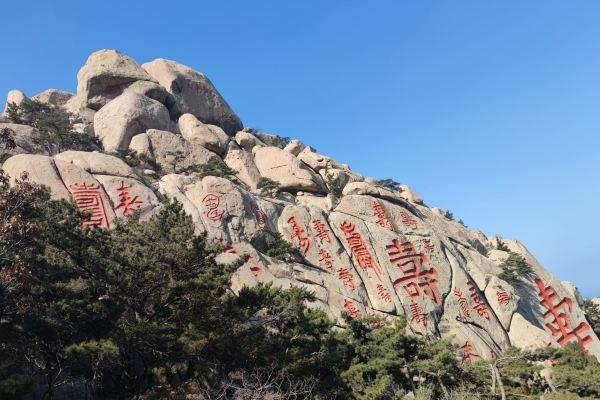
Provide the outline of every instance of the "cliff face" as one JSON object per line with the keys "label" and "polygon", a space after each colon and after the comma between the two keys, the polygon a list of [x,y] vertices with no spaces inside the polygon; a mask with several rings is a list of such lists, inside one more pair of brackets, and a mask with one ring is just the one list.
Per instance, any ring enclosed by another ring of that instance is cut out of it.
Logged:
{"label": "cliff face", "polygon": [[[306,307],[318,307],[343,324],[340,314],[345,311],[353,318],[371,315],[389,320],[405,314],[412,333],[451,340],[460,346],[466,359],[495,357],[510,345],[526,348],[558,346],[577,340],[591,353],[600,359],[600,342],[585,320],[576,292],[546,271],[520,242],[485,235],[446,217],[440,209],[430,208],[406,185],[391,189],[350,170],[348,166],[317,152],[296,140],[288,142],[244,128],[240,120],[207,77],[177,62],[160,59],[139,66],[134,60],[115,51],[105,50],[92,54],[78,74],[77,94],[48,89],[34,98],[70,112],[77,132],[100,138],[107,153],[70,151],[49,155],[32,143],[35,128],[1,121],[0,127],[14,130],[17,147],[3,155],[3,169],[14,178],[27,171],[30,180],[50,187],[53,197],[72,199],[80,208],[92,212],[86,225],[108,228],[138,212],[143,220],[157,211],[163,198],[177,198],[192,218],[197,230],[228,246],[218,261],[227,264],[244,253],[251,257],[232,277],[232,290],[266,281],[283,287],[302,286],[315,293],[316,299]],[[268,239],[276,232],[299,249],[303,257],[296,262],[283,262],[265,255]],[[502,263],[514,253],[523,257],[533,271],[508,282],[502,279]],[[237,173],[221,177],[198,173],[202,165],[222,166],[222,162]],[[133,150],[142,163],[134,167],[107,152]],[[266,178],[278,184],[278,192],[274,197],[260,189]],[[21,92],[11,91],[8,101],[18,103],[29,100]],[[508,248],[497,250],[499,239]]]}

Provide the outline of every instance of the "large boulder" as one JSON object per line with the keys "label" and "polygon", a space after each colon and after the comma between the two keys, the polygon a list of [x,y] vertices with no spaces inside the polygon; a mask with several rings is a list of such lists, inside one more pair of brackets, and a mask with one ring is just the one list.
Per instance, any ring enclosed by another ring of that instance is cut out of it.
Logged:
{"label": "large boulder", "polygon": [[69,150],[56,155],[53,159],[63,161],[74,164],[92,174],[110,175],[114,176],[123,177],[138,178],[138,177],[134,170],[121,159],[104,153],[79,151]]}
{"label": "large boulder", "polygon": [[220,161],[220,158],[215,154],[201,146],[190,143],[185,140],[181,136],[165,131],[151,129],[146,132],[149,141],[153,156],[157,164],[164,173],[178,173],[191,172],[200,166],[206,164],[212,160]]}
{"label": "large boulder", "polygon": [[240,148],[235,141],[231,141],[228,146],[227,152],[223,160],[230,168],[237,172],[236,177],[252,189],[256,189],[261,177],[253,159],[252,154]]}
{"label": "large boulder", "polygon": [[2,168],[13,180],[21,178],[22,174],[27,173],[29,182],[47,186],[51,191],[51,195],[53,199],[65,199],[70,197],[69,193],[57,171],[54,161],[51,157],[42,155],[22,154],[18,154],[10,158],[2,164]]}
{"label": "large boulder", "polygon": [[42,147],[34,142],[34,138],[36,134],[36,130],[32,127],[25,125],[10,123],[0,123],[0,131],[8,129],[11,133],[12,139],[14,140],[16,147],[12,149],[5,148],[4,146],[0,146],[0,162],[4,161],[9,157],[16,154],[29,153],[38,153],[43,151]]}
{"label": "large boulder", "polygon": [[32,100],[37,100],[41,102],[50,104],[59,107],[63,107],[69,100],[75,96],[74,94],[69,92],[57,89],[48,89],[32,97]]}
{"label": "large boulder", "polygon": [[265,147],[254,147],[253,151],[255,159],[255,163],[261,175],[278,183],[282,191],[297,191],[320,192],[324,190],[322,179],[290,153],[276,147],[270,146]]}
{"label": "large boulder", "polygon": [[178,122],[181,133],[185,139],[192,143],[201,145],[203,147],[220,155],[224,153],[227,147],[227,143],[229,142],[229,137],[222,129],[217,126],[203,123],[192,114],[187,113],[180,116]]}
{"label": "large boulder", "polygon": [[4,110],[5,113],[7,109],[9,104],[13,103],[17,105],[19,105],[25,101],[27,100],[27,96],[21,91],[16,89],[8,92]]}
{"label": "large boulder", "polygon": [[112,151],[121,148],[123,149],[128,147],[133,136],[144,132],[149,129],[153,129],[168,130],[171,125],[168,111],[164,105],[157,101],[136,93],[129,92],[121,95],[108,103],[94,115],[94,127],[95,135],[101,139],[105,150]]}
{"label": "large boulder", "polygon": [[232,136],[238,131],[242,129],[241,121],[207,77],[186,66],[173,61],[162,59],[157,59],[141,66],[175,97],[176,103],[171,110],[172,117],[176,118],[185,113],[191,113],[205,123],[219,126],[228,134]]}
{"label": "large boulder", "polygon": [[153,80],[142,67],[141,67],[131,58],[115,50],[100,50],[91,54],[84,65],[78,73],[77,96],[81,98],[90,109],[98,110],[111,100],[121,94],[125,88],[135,81],[142,80],[152,81]]}

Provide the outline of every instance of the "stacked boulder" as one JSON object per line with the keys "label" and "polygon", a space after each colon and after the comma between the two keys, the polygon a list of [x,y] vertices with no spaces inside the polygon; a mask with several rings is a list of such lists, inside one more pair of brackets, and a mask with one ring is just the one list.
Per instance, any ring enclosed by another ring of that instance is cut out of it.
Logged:
{"label": "stacked boulder", "polygon": [[[410,332],[432,338],[445,338],[457,343],[465,360],[496,357],[511,345],[524,348],[555,347],[576,341],[600,359],[600,342],[586,321],[573,288],[554,278],[518,241],[502,239],[510,251],[496,249],[497,237],[488,237],[444,216],[440,209],[428,207],[419,196],[404,185],[398,189],[386,188],[296,140],[281,145],[268,136],[243,128],[243,124],[207,77],[181,64],[161,58],[140,66],[131,58],[113,50],[103,50],[92,54],[78,74],[77,94],[49,90],[34,97],[71,112],[81,134],[95,135],[102,142],[105,152],[66,151],[53,156],[40,154],[30,143],[34,128],[1,122],[17,133],[17,147],[2,166],[12,178],[27,172],[31,181],[50,186],[53,197],[71,199],[81,208],[92,214],[86,225],[108,228],[138,212],[145,219],[160,209],[163,198],[176,198],[192,218],[197,231],[227,246],[217,261],[228,264],[244,254],[251,257],[232,277],[232,290],[265,281],[285,288],[302,286],[315,294],[315,300],[305,306],[320,308],[342,326],[344,311],[351,319],[371,316],[391,321],[405,315]],[[285,262],[266,256],[268,238],[278,234],[298,248],[303,257],[301,262]],[[501,279],[501,264],[512,252],[521,255],[533,269],[532,276],[511,283]],[[236,176],[207,176],[199,171],[203,165],[227,165]],[[260,183],[267,178],[277,184],[279,193],[275,198],[260,192]],[[115,155],[126,152],[152,163],[132,167]],[[19,103],[28,99],[22,92],[12,91],[8,100]]]}

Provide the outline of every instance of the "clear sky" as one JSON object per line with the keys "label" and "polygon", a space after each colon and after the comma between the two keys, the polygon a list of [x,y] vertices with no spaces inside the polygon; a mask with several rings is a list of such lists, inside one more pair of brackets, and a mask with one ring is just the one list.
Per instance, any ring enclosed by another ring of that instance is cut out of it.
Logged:
{"label": "clear sky", "polygon": [[563,279],[573,280],[586,296],[600,296],[600,22],[600,1],[427,1],[356,1],[352,0],[252,1],[44,1],[3,3],[0,24],[0,94],[17,87],[31,95],[50,87],[75,91],[77,72],[91,52],[103,48],[115,48],[142,62],[161,57],[181,61],[208,75],[247,126],[299,139],[370,177],[395,179],[414,188],[428,204],[450,210],[472,228],[521,240],[546,267]]}

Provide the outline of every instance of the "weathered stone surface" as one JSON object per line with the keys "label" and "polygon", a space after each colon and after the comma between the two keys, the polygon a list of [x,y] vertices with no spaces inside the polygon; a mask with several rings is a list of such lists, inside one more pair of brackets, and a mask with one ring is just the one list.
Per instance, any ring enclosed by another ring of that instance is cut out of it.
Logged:
{"label": "weathered stone surface", "polygon": [[252,154],[240,148],[235,141],[231,141],[228,145],[227,151],[223,160],[230,168],[237,172],[236,177],[252,189],[256,189],[261,176],[254,162]]}
{"label": "weathered stone surface", "polygon": [[147,72],[172,94],[176,102],[177,112],[171,111],[174,118],[184,113],[191,113],[205,123],[219,126],[228,134],[233,136],[238,131],[242,129],[242,124],[240,120],[210,81],[207,77],[186,66],[173,61],[162,59],[157,59],[142,66]]}
{"label": "weathered stone surface", "polygon": [[355,182],[352,182],[346,185],[343,190],[343,196],[352,195],[365,195],[372,196],[388,200],[393,202],[397,202],[404,203],[405,199],[397,193],[381,187],[376,186],[366,181],[359,181]]}
{"label": "weathered stone surface", "polygon": [[160,204],[159,200],[152,190],[136,179],[119,176],[94,174],[94,176],[102,185],[109,197],[114,211],[118,219],[125,220],[138,212],[141,220],[145,220],[149,218],[153,212]]}
{"label": "weathered stone surface", "polygon": [[[60,160],[54,160],[56,168],[62,181],[71,194],[71,197],[80,208],[85,211],[91,211],[83,209],[81,204],[77,201],[77,196],[80,191],[84,191],[88,192],[91,188],[97,196],[95,200],[99,203],[96,209],[100,215],[92,215],[92,218],[99,218],[98,226],[108,228],[113,227],[116,221],[116,217],[106,192],[98,180],[92,175],[83,169],[71,163]],[[89,202],[87,197],[83,204],[87,205]]]}
{"label": "weathered stone surface", "polygon": [[139,154],[142,155],[142,154],[148,157],[152,157],[152,153],[150,141],[149,136],[145,133],[141,133],[143,134],[136,135],[132,138],[129,145],[129,149],[134,151]]}
{"label": "weathered stone surface", "polygon": [[149,140],[154,158],[156,162],[164,173],[180,173],[208,163],[212,159],[220,159],[217,155],[213,153],[201,146],[195,145],[186,141],[182,137],[171,132],[153,129],[149,129],[146,133]]}
{"label": "weathered stone surface", "polygon": [[12,133],[12,137],[17,147],[13,149],[8,149],[3,146],[0,146],[0,162],[4,161],[9,157],[16,154],[31,153],[40,153],[44,151],[41,146],[34,143],[35,129],[29,126],[11,123],[0,123],[0,130],[9,129]]}
{"label": "weathered stone surface", "polygon": [[[451,340],[459,346],[459,355],[469,361],[498,356],[510,345],[528,348],[559,347],[577,341],[591,354],[600,358],[600,343],[580,308],[582,299],[574,286],[549,274],[522,244],[514,240],[485,235],[445,216],[442,209],[429,207],[408,187],[402,184],[399,190],[390,190],[294,139],[288,144],[279,137],[241,128],[239,120],[205,77],[180,64],[160,59],[146,66],[161,84],[156,83],[131,60],[115,52],[91,60],[83,78],[91,85],[74,96],[51,90],[34,96],[73,113],[73,121],[81,132],[94,132],[103,139],[108,151],[126,147],[157,161],[157,170],[130,167],[120,159],[107,154],[66,151],[53,158],[38,154],[43,150],[32,145],[35,129],[21,125],[0,123],[14,130],[18,147],[13,153],[39,153],[13,155],[2,166],[13,179],[27,171],[32,182],[50,186],[53,198],[73,199],[82,208],[96,213],[84,225],[110,228],[138,211],[144,219],[159,211],[163,197],[178,199],[191,217],[197,233],[207,233],[209,239],[227,246],[217,258],[220,263],[230,263],[247,253],[251,258],[232,276],[232,288],[236,293],[244,286],[266,281],[282,288],[303,287],[315,294],[316,300],[304,304],[309,308],[320,308],[341,326],[343,311],[353,318],[375,316],[392,321],[403,315],[407,318],[409,331],[417,335]],[[278,232],[305,255],[300,263],[286,263],[265,256],[267,237]],[[500,278],[504,262],[511,253],[522,255],[533,273],[506,281]],[[237,173],[235,178],[202,177],[197,172],[202,164],[221,159]],[[272,178],[282,186],[276,199],[256,195],[260,177]],[[509,251],[496,250],[497,238],[505,243]],[[87,106],[96,107],[114,97],[97,112]],[[26,99],[23,93],[14,93],[15,99]],[[260,315],[251,322],[260,323]]]}
{"label": "weathered stone surface", "polygon": [[243,149],[248,152],[252,152],[253,148],[256,146],[265,146],[267,145],[258,138],[250,133],[245,131],[238,131],[235,136],[234,139],[239,146]]}
{"label": "weathered stone surface", "polygon": [[121,159],[107,154],[96,152],[75,151],[69,150],[56,155],[54,159],[71,163],[79,167],[92,174],[109,175],[134,178],[138,179],[138,176],[134,170]]}
{"label": "weathered stone surface", "polygon": [[320,177],[303,165],[299,160],[289,153],[282,150],[276,147],[269,146],[267,147],[255,147],[253,150],[255,163],[261,175],[279,183],[281,190],[288,191],[296,191],[300,190],[312,192],[322,192],[324,185]]}
{"label": "weathered stone surface", "polygon": [[564,289],[568,292],[570,296],[576,300],[579,306],[583,306],[584,300],[582,296],[577,288],[572,282],[568,281],[562,281],[560,282]]}
{"label": "weathered stone surface", "polygon": [[77,96],[84,102],[86,106],[94,110],[98,110],[111,100],[121,95],[124,89],[132,83],[139,80],[143,80],[152,81],[153,80],[144,69],[140,66],[131,58],[115,50],[101,50],[91,54],[84,65],[78,73],[77,78],[78,82],[77,89]]}
{"label": "weathered stone surface", "polygon": [[192,143],[200,145],[203,147],[220,155],[224,154],[230,137],[220,128],[218,126],[205,124],[200,121],[192,114],[187,113],[180,116],[178,122],[181,133],[186,140]]}
{"label": "weathered stone surface", "polygon": [[150,81],[140,80],[141,81],[136,81],[129,85],[123,92],[131,92],[139,94],[150,98],[159,102],[163,104],[168,108],[173,105],[175,100],[169,92],[165,88],[158,84],[154,82]]}
{"label": "weathered stone surface", "polygon": [[296,139],[292,140],[285,146],[283,150],[288,152],[294,155],[294,156],[298,156],[307,146],[305,145],[300,141]]}
{"label": "weathered stone surface", "polygon": [[75,94],[65,91],[57,89],[48,89],[32,97],[32,100],[37,100],[41,102],[50,104],[55,106],[60,107],[64,106],[69,100],[75,96]]}
{"label": "weathered stone surface", "polygon": [[12,103],[16,104],[17,106],[19,105],[28,99],[26,95],[21,91],[16,89],[8,92],[4,109],[4,112],[6,112],[8,105]]}
{"label": "weathered stone surface", "polygon": [[157,101],[136,93],[125,93],[111,101],[94,115],[94,127],[95,135],[101,139],[105,150],[110,151],[120,148],[124,149],[128,147],[133,136],[144,132],[149,129],[156,129],[165,130],[170,127],[170,121],[168,112],[164,105]]}
{"label": "weathered stone surface", "polygon": [[19,154],[7,159],[2,166],[3,170],[10,176],[12,180],[19,179],[24,172],[27,173],[29,181],[38,184],[47,186],[51,191],[52,198],[57,199],[66,199],[70,197],[70,194],[57,171],[54,161],[51,157],[41,155]]}
{"label": "weathered stone surface", "polygon": [[194,178],[182,175],[174,174],[169,174],[162,177],[159,182],[159,192],[166,197],[169,198],[178,200],[182,205],[186,213],[191,216],[196,229],[196,233],[202,233],[206,232],[200,213],[192,201],[185,196],[184,192],[186,186],[194,182]]}

